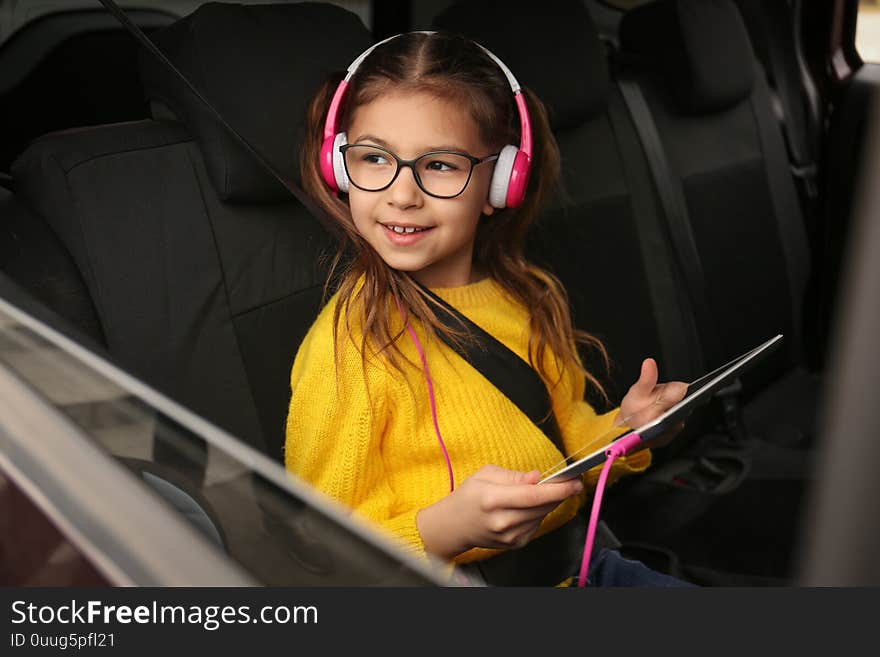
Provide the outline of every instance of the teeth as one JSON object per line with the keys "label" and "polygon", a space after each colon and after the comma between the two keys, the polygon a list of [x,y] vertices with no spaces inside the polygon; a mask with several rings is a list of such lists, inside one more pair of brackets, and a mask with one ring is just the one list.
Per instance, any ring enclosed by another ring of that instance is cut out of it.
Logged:
{"label": "teeth", "polygon": [[393,226],[386,226],[396,233],[401,234],[410,234],[416,232],[420,232],[426,229],[421,228],[409,227]]}
{"label": "teeth", "polygon": [[412,227],[408,227],[405,229],[406,233],[410,233],[415,232],[415,228]]}

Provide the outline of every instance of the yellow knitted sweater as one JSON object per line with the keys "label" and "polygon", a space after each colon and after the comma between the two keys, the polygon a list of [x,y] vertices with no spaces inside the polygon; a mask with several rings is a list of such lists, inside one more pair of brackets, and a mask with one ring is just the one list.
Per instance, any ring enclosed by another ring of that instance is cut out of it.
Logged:
{"label": "yellow knitted sweater", "polygon": [[[292,394],[286,429],[285,461],[287,469],[398,537],[405,549],[424,554],[424,547],[416,525],[416,513],[449,493],[448,470],[434,430],[426,382],[420,368],[405,368],[412,392],[399,372],[376,358],[368,359],[364,370],[360,351],[361,335],[345,330],[344,312],[340,320],[338,362],[334,362],[333,312],[338,299],[335,295],[325,306],[299,348],[291,373]],[[440,340],[427,341],[421,325],[413,326],[424,348],[434,388],[439,428],[451,461],[456,485],[488,463],[519,471],[546,470],[564,458],[554,445],[510,400]],[[432,290],[528,362],[528,310],[509,298],[491,278],[460,287]],[[613,426],[616,410],[599,416],[583,399],[586,379],[569,367],[550,394],[566,452],[597,449]],[[586,498],[586,493],[562,503],[546,517],[535,536],[556,528],[573,517]],[[650,451],[644,450],[616,461],[609,476],[609,483],[623,474],[645,470],[650,463]],[[461,563],[493,556],[498,550],[475,548],[455,557]],[[405,334],[398,344],[410,363],[421,363],[412,341]],[[587,489],[594,487],[599,468],[586,474]],[[555,374],[554,358],[547,358],[548,371]]]}

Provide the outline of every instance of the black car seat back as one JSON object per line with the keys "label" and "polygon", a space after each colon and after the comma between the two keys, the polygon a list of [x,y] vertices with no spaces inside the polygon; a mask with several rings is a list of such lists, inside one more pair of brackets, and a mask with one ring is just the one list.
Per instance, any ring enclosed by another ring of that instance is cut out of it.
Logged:
{"label": "black car seat back", "polygon": [[0,188],[0,271],[28,292],[34,299],[51,308],[67,322],[74,331],[99,345],[104,343],[101,325],[90,296],[79,270],[60,240],[42,218],[29,208],[11,190]]}
{"label": "black car seat back", "polygon": [[[611,393],[619,399],[638,372],[642,357],[657,355],[663,377],[691,380],[780,332],[785,334],[785,348],[744,377],[745,398],[758,397],[750,415],[754,424],[772,432],[779,423],[779,406],[793,410],[783,424],[796,423],[799,436],[814,424],[813,412],[818,389],[816,378],[800,370],[801,301],[809,269],[805,232],[768,90],[737,9],[731,2],[654,3],[628,13],[621,23],[625,57],[615,56],[611,84],[596,31],[580,3],[555,2],[498,13],[495,2],[459,2],[438,15],[433,26],[470,35],[497,53],[549,106],[552,126],[560,147],[567,196],[544,214],[529,235],[529,254],[559,275],[570,293],[576,325],[602,337],[617,365]],[[681,190],[711,312],[711,324],[702,324],[688,293],[684,269],[690,263],[677,260],[662,203],[631,115],[615,82],[623,73],[637,81],[647,101],[676,184]]]}
{"label": "black car seat back", "polygon": [[[592,19],[581,2],[560,1],[500,11],[494,2],[460,2],[436,16],[433,27],[463,34],[487,46],[509,66],[522,84],[536,93],[545,103],[562,158],[563,188],[531,229],[527,239],[527,256],[557,274],[569,293],[575,325],[601,338],[613,359],[608,391],[612,399],[619,399],[638,374],[642,358],[656,356],[663,374],[685,379],[698,376],[702,364],[692,359],[693,351],[687,347],[696,336],[676,284],[667,247],[657,236],[657,213],[649,176],[632,125],[618,120],[623,114],[619,93],[610,83],[607,59]],[[594,353],[584,364],[596,374],[602,372]]]}
{"label": "black car seat back", "polygon": [[[74,258],[97,310],[109,350],[121,363],[149,383],[274,458],[280,459],[289,392],[289,370],[298,345],[319,309],[323,274],[317,258],[333,246],[329,234],[201,105],[173,73],[147,53],[142,54],[141,73],[157,119],[49,135],[35,142],[16,162],[12,171],[22,198],[46,220]],[[252,6],[209,4],[154,36],[158,45],[215,105],[232,125],[288,179],[297,179],[297,156],[306,104],[329,72],[341,70],[370,43],[370,35],[355,15],[327,4]]]}
{"label": "black car seat back", "polygon": [[806,369],[803,345],[804,297],[811,266],[806,232],[784,144],[764,74],[757,62],[737,7],[728,0],[705,3],[688,0],[665,0],[640,7],[626,14],[620,25],[621,65],[639,84],[659,133],[675,180],[686,202],[689,223],[705,278],[705,285],[715,324],[702,332],[717,327],[721,351],[711,361],[719,364],[777,333],[785,334],[785,348],[743,376],[743,391],[733,407],[741,408],[747,429],[776,443],[807,446],[814,435],[820,378]]}
{"label": "black car seat back", "polygon": [[[704,286],[712,303],[712,321],[708,327],[697,318],[673,240],[644,144],[616,79],[621,70],[614,66],[610,80],[598,39],[580,2],[547,1],[539,8],[519,6],[500,11],[496,2],[471,0],[453,5],[435,19],[434,26],[464,33],[485,44],[511,67],[520,81],[540,95],[550,107],[552,127],[560,147],[567,194],[544,214],[528,236],[530,255],[556,272],[568,288],[578,326],[601,336],[619,365],[613,393],[618,401],[637,375],[642,357],[659,355],[661,377],[690,380],[780,331],[793,338],[792,287],[770,188],[778,171],[769,172],[756,120],[748,105],[755,84],[755,59],[738,51],[715,54],[686,80],[679,79],[689,110],[673,109],[665,122],[657,119],[666,158],[672,162],[694,233],[701,229],[699,244]],[[803,476],[802,457],[785,453],[776,463],[776,451],[762,449],[759,468],[751,451],[728,449],[728,436],[712,431],[721,418],[707,413],[687,420],[689,438],[654,453],[655,464],[646,475],[619,482],[606,513],[624,545],[655,549],[658,544],[680,551],[685,564],[717,564],[711,543],[689,535],[706,522],[738,528],[737,549],[764,550],[761,531],[784,524],[773,508],[759,514],[750,508],[752,493],[768,491],[763,478],[769,469],[773,477]],[[627,74],[640,81],[650,77],[657,94],[674,94],[669,79],[655,79],[653,62],[629,62]],[[587,96],[576,91],[581,83],[593,87],[602,103],[582,104],[577,121],[559,121],[574,112],[559,112],[560,103]],[[788,368],[795,357],[791,350],[748,382],[754,391]],[[761,260],[770,248],[770,285],[751,292],[755,274],[751,259]],[[731,567],[734,573],[778,572],[760,555]],[[708,252],[716,229],[735,256],[715,265],[701,259],[730,255]],[[680,35],[670,26],[655,23],[656,37],[683,51]],[[720,82],[711,66],[736,67],[739,57],[747,64]],[[753,295],[768,315],[763,317],[742,306]],[[760,215],[738,223],[737,207]],[[722,296],[740,304],[732,319]],[[723,328],[712,342],[708,333],[715,327]],[[684,140],[673,153],[669,140]],[[727,36],[735,48],[738,33]],[[780,171],[792,183],[786,165]]]}
{"label": "black car seat back", "polygon": [[[645,5],[626,14],[620,25],[620,41],[649,106],[675,176],[682,190],[723,350],[716,357],[721,363],[779,332],[786,335],[786,346],[774,363],[763,368],[765,382],[801,361],[802,302],[809,266],[805,229],[787,162],[784,144],[771,109],[771,98],[736,6],[728,1],[704,3],[687,0],[665,1]],[[716,327],[701,327],[702,332]]]}

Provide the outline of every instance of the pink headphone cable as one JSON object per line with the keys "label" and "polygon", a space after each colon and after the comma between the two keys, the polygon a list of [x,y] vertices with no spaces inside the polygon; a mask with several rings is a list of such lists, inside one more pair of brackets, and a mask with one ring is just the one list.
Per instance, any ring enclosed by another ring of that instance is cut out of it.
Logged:
{"label": "pink headphone cable", "polygon": [[420,357],[424,374],[428,389],[432,416],[435,432],[446,462],[448,471],[450,486],[450,492],[454,491],[454,480],[453,471],[450,458],[446,447],[440,432],[437,415],[435,398],[432,380],[429,371],[426,357],[421,344],[409,320],[407,318],[406,323],[407,330],[416,347]]}
{"label": "pink headphone cable", "polygon": [[[578,580],[578,587],[586,587],[586,581],[604,489],[611,466],[616,459],[627,454],[630,450],[641,442],[640,434],[632,434],[618,440],[605,451],[606,460],[600,473],[595,492],[589,521],[588,528]],[[446,462],[450,485],[450,492],[454,491],[454,476],[450,458],[440,432],[436,409],[436,402],[431,378],[425,353],[416,333],[407,317],[406,328],[419,354],[428,390],[432,416],[435,432]],[[406,315],[401,308],[402,314]]]}
{"label": "pink headphone cable", "polygon": [[627,454],[630,450],[641,442],[640,434],[631,434],[613,443],[605,452],[606,458],[598,480],[594,495],[580,570],[578,580],[578,587],[586,587],[586,580],[595,536],[595,532],[604,489],[611,466],[616,459]]}

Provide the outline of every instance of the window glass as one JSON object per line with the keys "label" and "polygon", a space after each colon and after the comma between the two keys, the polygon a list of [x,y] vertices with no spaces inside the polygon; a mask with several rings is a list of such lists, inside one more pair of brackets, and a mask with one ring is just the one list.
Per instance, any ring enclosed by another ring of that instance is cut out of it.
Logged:
{"label": "window glass", "polygon": [[109,586],[114,584],[94,566],[85,554],[59,530],[26,493],[21,490],[0,466],[0,563],[0,581],[5,586]]}
{"label": "window glass", "polygon": [[856,48],[863,61],[873,63],[880,63],[880,0],[860,0],[859,4],[856,35]]}
{"label": "window glass", "polygon": [[352,520],[348,513],[253,450],[17,309],[0,299],[0,362],[30,385],[31,389],[80,427],[91,440],[137,476],[166,503],[262,584],[288,586],[402,586],[439,584],[445,580],[442,572],[405,555],[372,525]]}

